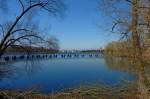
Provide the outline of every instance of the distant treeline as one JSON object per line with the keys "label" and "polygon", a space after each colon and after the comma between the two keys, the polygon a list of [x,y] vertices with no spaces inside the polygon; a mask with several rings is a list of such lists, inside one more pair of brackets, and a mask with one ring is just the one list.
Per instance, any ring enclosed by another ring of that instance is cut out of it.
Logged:
{"label": "distant treeline", "polygon": [[130,43],[126,41],[115,41],[108,43],[108,44],[105,48],[105,52],[107,55],[116,56],[127,57],[132,56],[131,52],[132,52],[131,48],[132,50],[132,46],[131,43]]}
{"label": "distant treeline", "polygon": [[98,49],[96,50],[83,50],[80,52],[90,53],[88,52],[92,53],[90,52],[96,52],[103,53],[105,51],[102,49]]}
{"label": "distant treeline", "polygon": [[9,53],[29,53],[27,54],[32,53],[56,53],[60,50],[56,49],[48,48],[50,49],[42,47],[25,46],[14,45],[10,47],[6,50],[7,55]]}
{"label": "distant treeline", "polygon": [[[105,48],[105,52],[104,50],[105,54],[112,56],[123,57],[134,57],[134,53],[135,49],[132,45],[131,41],[114,41],[109,43],[108,43],[106,47]],[[146,58],[144,59],[149,59],[150,53],[150,45],[149,47],[150,43],[149,45],[149,40],[146,41],[142,44],[141,45],[140,49],[141,57]]]}

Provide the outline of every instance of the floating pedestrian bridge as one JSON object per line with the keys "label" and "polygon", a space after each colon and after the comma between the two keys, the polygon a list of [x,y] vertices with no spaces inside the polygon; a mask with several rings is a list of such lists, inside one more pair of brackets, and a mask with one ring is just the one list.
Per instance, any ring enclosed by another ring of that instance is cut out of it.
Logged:
{"label": "floating pedestrian bridge", "polygon": [[2,61],[7,61],[5,62],[10,61],[25,60],[40,59],[48,59],[61,58],[65,59],[72,58],[98,58],[103,56],[103,54],[101,53],[96,53],[98,52],[94,53],[61,53],[47,54],[36,54],[38,53],[34,54],[9,54],[3,55],[0,59]]}

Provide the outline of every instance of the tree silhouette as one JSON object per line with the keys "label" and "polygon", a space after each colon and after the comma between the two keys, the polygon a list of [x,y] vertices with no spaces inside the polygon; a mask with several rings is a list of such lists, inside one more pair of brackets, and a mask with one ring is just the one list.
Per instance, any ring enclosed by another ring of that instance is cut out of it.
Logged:
{"label": "tree silhouette", "polygon": [[[7,14],[7,16],[10,16],[12,12],[12,10],[10,9],[13,4],[15,4],[14,7],[15,8],[16,6],[17,10],[19,7],[19,12],[17,16],[14,15],[13,17],[15,17],[15,20],[10,19],[6,17],[6,18],[3,19],[8,20],[0,24],[0,36],[1,34],[0,41],[0,57],[3,55],[7,48],[15,44],[19,45],[20,46],[24,44],[29,45],[35,45],[44,41],[48,42],[40,35],[42,33],[37,30],[39,30],[38,23],[37,23],[33,21],[38,15],[37,13],[39,13],[47,15],[51,15],[55,16],[62,15],[65,9],[65,7],[64,3],[60,0],[10,0],[0,0],[1,4],[0,3],[0,8],[2,12],[3,16],[5,14]],[[38,20],[42,20],[41,16]],[[49,39],[48,43],[50,41]]]}

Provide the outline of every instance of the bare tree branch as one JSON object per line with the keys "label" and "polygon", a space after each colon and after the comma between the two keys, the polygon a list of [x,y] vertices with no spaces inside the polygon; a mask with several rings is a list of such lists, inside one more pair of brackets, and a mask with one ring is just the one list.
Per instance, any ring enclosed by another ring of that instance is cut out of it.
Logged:
{"label": "bare tree branch", "polygon": [[0,23],[0,27],[2,31],[2,35],[4,38],[4,34],[5,32],[3,27]]}
{"label": "bare tree branch", "polygon": [[18,0],[22,8],[22,11],[24,11],[24,6],[22,0]]}
{"label": "bare tree branch", "polygon": [[130,0],[124,0],[126,1],[132,4],[134,3]]}
{"label": "bare tree branch", "polygon": [[[21,40],[21,39],[26,39],[30,37],[40,38],[40,39],[43,39],[40,37],[35,35],[24,35],[17,38],[15,39],[10,39],[5,44],[7,48],[7,46],[9,46],[15,43],[17,41]],[[29,39],[28,40],[29,40]]]}
{"label": "bare tree branch", "polygon": [[14,33],[22,31],[29,32],[33,33],[35,31],[30,30],[23,28],[25,29],[17,29],[11,32],[11,34],[15,34]]}
{"label": "bare tree branch", "polygon": [[12,31],[21,18],[31,9],[34,7],[39,6],[41,6],[41,3],[36,3],[38,4],[35,4],[29,7],[21,13],[19,17],[16,18],[18,19],[16,19],[11,27],[6,34],[6,36],[5,36],[0,44],[0,50],[1,48],[7,39],[11,34]]}
{"label": "bare tree branch", "polygon": [[[36,35],[41,33],[37,32],[36,32],[32,30],[34,28],[31,28],[27,27],[31,25],[26,25],[25,26],[26,22],[26,20],[29,24],[28,20],[29,21],[27,18],[29,11],[36,11],[40,10],[42,11],[44,10],[46,11],[52,15],[62,14],[61,13],[62,9],[63,11],[63,6],[64,6],[62,2],[60,1],[62,0],[16,0],[20,3],[17,4],[22,6],[21,7],[22,11],[20,13],[16,18],[15,20],[11,22],[10,26],[5,30],[4,30],[1,25],[0,27],[2,30],[4,35],[4,31],[5,33],[5,34],[0,43],[0,57],[6,49],[13,44],[18,41],[22,41],[26,40],[30,42],[31,43],[33,43],[34,42],[30,39],[33,38],[37,38],[44,42],[48,42],[38,35]],[[21,25],[20,28],[16,26],[19,25],[20,20],[22,22],[23,19],[25,23],[23,23],[24,25]],[[33,10],[33,8],[37,8],[39,10]],[[34,14],[37,12],[33,12]],[[27,21],[26,19],[25,21],[25,17],[27,19]],[[11,2],[6,2],[9,3]],[[42,10],[40,9],[44,9]],[[32,21],[31,22],[32,24]],[[19,34],[16,34],[17,33]]]}
{"label": "bare tree branch", "polygon": [[111,29],[111,32],[114,32],[115,28],[118,26],[118,27],[122,24],[126,25],[125,24],[129,27],[130,27],[130,24],[125,20],[118,19],[116,20],[115,20],[113,25]]}

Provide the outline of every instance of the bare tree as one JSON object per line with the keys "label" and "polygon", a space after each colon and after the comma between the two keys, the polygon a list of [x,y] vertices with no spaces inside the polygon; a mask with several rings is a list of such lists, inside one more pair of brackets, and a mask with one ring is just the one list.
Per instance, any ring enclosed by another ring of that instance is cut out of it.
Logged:
{"label": "bare tree", "polygon": [[[139,95],[141,99],[149,99],[149,85],[147,84],[145,84],[145,82],[149,82],[148,76],[144,74],[146,66],[147,65],[143,56],[143,52],[142,47],[143,40],[141,39],[146,39],[141,37],[147,32],[148,35],[145,36],[149,39],[149,36],[148,36],[150,32],[149,27],[150,22],[149,19],[150,4],[150,0],[103,0],[108,7],[108,3],[109,4],[109,8],[105,7],[108,11],[112,11],[113,12],[109,13],[110,15],[111,13],[112,17],[116,17],[111,20],[113,20],[112,31],[114,32],[115,29],[118,30],[118,26],[121,31],[118,32],[121,34],[123,34],[123,37],[127,35],[130,40],[132,47],[128,47],[132,49],[132,54],[133,54],[131,59],[132,59],[134,65],[136,65],[136,68],[133,69],[136,69],[137,67],[138,73],[138,87],[139,91],[141,94]],[[129,20],[128,17],[126,22],[127,13],[124,12],[129,12]],[[118,42],[114,44],[119,47],[120,52],[123,53],[125,52],[121,52],[120,47],[118,46]],[[121,11],[118,10],[120,6],[124,6],[122,10],[121,8]],[[124,29],[120,29],[124,27],[125,26],[127,26],[128,27]],[[124,8],[128,6],[127,5],[129,5],[129,8]],[[113,47],[111,43],[111,46],[109,46],[107,47]],[[122,13],[124,13],[124,16],[123,18]],[[114,19],[118,21],[117,22],[115,21],[114,23]],[[113,51],[116,47],[115,48],[110,48],[113,49]],[[127,23],[127,25],[125,24],[123,23]],[[123,48],[126,46],[122,46]],[[127,11],[123,10],[126,9]],[[123,32],[126,31],[128,32]],[[124,5],[125,3],[126,5]],[[122,43],[121,45],[123,45]],[[127,46],[129,46],[128,44]]]}
{"label": "bare tree", "polygon": [[[39,44],[42,39],[44,42],[44,38],[40,36],[42,35],[41,34],[39,30],[38,23],[35,23],[39,20],[34,21],[38,15],[38,13],[48,15],[52,15],[57,16],[62,14],[65,9],[64,3],[60,0],[10,0],[0,0],[1,4],[0,5],[1,13],[2,15],[6,14],[7,16],[6,18],[2,18],[4,19],[0,21],[2,22],[0,25],[0,57],[3,55],[7,48],[11,46],[11,45],[18,44],[21,46],[23,44],[29,44],[33,45],[37,44],[37,40]],[[8,16],[11,16],[12,11],[11,7],[12,6],[13,6],[12,8],[16,8],[17,15],[13,14],[13,18],[9,18]],[[39,18],[40,20],[43,18]],[[11,19],[16,18],[13,20]],[[6,21],[3,21],[4,20]]]}
{"label": "bare tree", "polygon": [[[116,33],[117,33],[120,35],[122,35],[120,40],[123,40],[124,38],[132,43],[133,55],[135,57],[141,56],[141,48],[142,46],[145,42],[145,37],[148,37],[147,33],[144,32],[148,31],[148,28],[150,23],[149,18],[149,5],[148,5],[150,2],[149,0],[101,0],[100,2],[101,7],[105,13],[105,15],[109,16],[111,22],[112,27],[111,32]],[[147,27],[144,26],[146,25]]]}
{"label": "bare tree", "polygon": [[52,49],[57,49],[58,50],[59,49],[59,45],[58,44],[59,40],[57,38],[51,37],[52,38],[48,38],[47,43],[47,47],[45,48]]}

